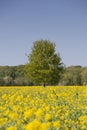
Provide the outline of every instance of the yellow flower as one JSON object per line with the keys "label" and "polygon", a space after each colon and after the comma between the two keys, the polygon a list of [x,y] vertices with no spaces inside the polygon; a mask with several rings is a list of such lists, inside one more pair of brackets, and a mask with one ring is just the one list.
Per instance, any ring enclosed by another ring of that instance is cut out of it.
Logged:
{"label": "yellow flower", "polygon": [[51,115],[50,114],[46,114],[45,116],[45,120],[48,121],[51,119]]}
{"label": "yellow flower", "polygon": [[7,115],[9,115],[10,111],[8,110],[6,110],[5,113]]}
{"label": "yellow flower", "polygon": [[24,125],[25,130],[34,130],[34,124],[32,122],[28,123],[25,127]]}
{"label": "yellow flower", "polygon": [[42,122],[39,122],[36,118],[35,120],[29,123],[27,123],[29,124],[25,126],[25,130],[39,130],[41,123]]}
{"label": "yellow flower", "polygon": [[42,123],[40,127],[40,130],[47,130],[48,128],[48,127],[47,123]]}
{"label": "yellow flower", "polygon": [[9,115],[12,120],[17,120],[18,116],[18,114],[16,113],[10,113]]}
{"label": "yellow flower", "polygon": [[47,112],[48,111],[50,110],[50,106],[46,106],[45,108]]}
{"label": "yellow flower", "polygon": [[43,111],[40,109],[38,109],[36,113],[35,112],[36,117],[40,118],[43,114]]}
{"label": "yellow flower", "polygon": [[53,124],[54,127],[56,127],[60,128],[60,121],[54,121]]}
{"label": "yellow flower", "polygon": [[2,99],[6,99],[6,95],[7,96],[5,93],[3,96],[2,94]]}
{"label": "yellow flower", "polygon": [[4,125],[5,122],[3,117],[2,119],[1,117],[0,121],[0,125]]}
{"label": "yellow flower", "polygon": [[66,120],[65,118],[64,123],[67,124],[68,122],[67,118]]}
{"label": "yellow flower", "polygon": [[87,116],[85,114],[84,116],[80,116],[79,119],[80,123],[83,124],[87,124]]}
{"label": "yellow flower", "polygon": [[64,119],[64,115],[63,114],[60,118],[63,120]]}
{"label": "yellow flower", "polygon": [[10,126],[5,130],[17,130],[16,127],[12,126]]}
{"label": "yellow flower", "polygon": [[34,130],[38,130],[40,128],[41,122],[39,122],[36,118],[33,122],[34,128]]}
{"label": "yellow flower", "polygon": [[28,109],[30,110],[26,110],[24,113],[24,117],[25,119],[29,118],[32,114],[32,109]]}
{"label": "yellow flower", "polygon": [[86,129],[86,126],[84,125],[82,125],[81,129],[84,130]]}

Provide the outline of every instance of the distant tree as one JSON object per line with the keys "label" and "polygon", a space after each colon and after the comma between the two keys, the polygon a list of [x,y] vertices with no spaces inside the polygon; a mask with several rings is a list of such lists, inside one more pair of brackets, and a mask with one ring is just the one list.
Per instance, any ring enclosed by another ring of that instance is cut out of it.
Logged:
{"label": "distant tree", "polygon": [[4,86],[5,82],[4,82],[3,78],[0,78],[0,86]]}
{"label": "distant tree", "polygon": [[61,81],[60,81],[62,85],[82,85],[81,77],[82,67],[80,66],[69,66],[71,67],[67,67],[66,70],[63,75]]}
{"label": "distant tree", "polygon": [[43,84],[44,88],[47,84],[52,85],[54,85],[58,83],[60,78],[60,76],[64,68],[64,64],[61,62],[61,58],[60,55],[55,53],[55,44],[47,40],[38,40],[40,41],[35,41],[33,44],[32,51],[31,49],[31,54],[28,55],[28,60],[29,60],[27,64],[26,65],[26,73],[29,78],[30,81],[38,85],[39,85]]}
{"label": "distant tree", "polygon": [[14,81],[14,85],[17,86],[27,86],[25,85],[29,86],[32,86],[33,85],[29,80],[28,78],[24,77],[17,77]]}
{"label": "distant tree", "polygon": [[3,78],[5,79],[4,80],[5,84],[3,85],[9,86],[13,85],[13,81],[11,77],[7,76]]}
{"label": "distant tree", "polygon": [[18,65],[20,66],[16,66],[16,71],[15,74],[16,72],[16,77],[25,77],[25,65]]}
{"label": "distant tree", "polygon": [[81,73],[82,85],[87,85],[87,67],[84,67],[82,73]]}
{"label": "distant tree", "polygon": [[11,86],[15,85],[13,86],[18,85],[20,86],[25,85],[31,85],[32,84],[29,80],[25,75],[25,65],[20,65],[16,66],[0,66],[0,86]]}

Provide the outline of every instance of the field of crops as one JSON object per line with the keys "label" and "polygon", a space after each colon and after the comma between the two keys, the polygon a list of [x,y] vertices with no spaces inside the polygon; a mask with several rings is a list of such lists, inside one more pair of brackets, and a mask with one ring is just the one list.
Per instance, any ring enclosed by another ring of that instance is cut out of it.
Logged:
{"label": "field of crops", "polygon": [[46,88],[37,86],[39,87],[0,87],[0,130],[86,130],[87,128],[87,86],[69,86],[65,87],[63,86],[51,87],[46,87]]}

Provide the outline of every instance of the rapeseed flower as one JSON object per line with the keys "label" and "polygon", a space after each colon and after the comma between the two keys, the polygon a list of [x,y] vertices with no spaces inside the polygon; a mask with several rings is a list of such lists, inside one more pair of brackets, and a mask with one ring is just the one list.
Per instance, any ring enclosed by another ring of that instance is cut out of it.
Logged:
{"label": "rapeseed flower", "polygon": [[[0,128],[8,130],[13,130],[17,129],[24,130],[49,130],[53,129],[54,130],[59,129],[68,130],[71,128],[72,130],[77,129],[85,130],[87,127],[87,86],[72,86],[66,87],[62,86],[50,87],[50,86],[45,88],[41,87],[31,87],[3,87],[5,88],[0,87]],[[78,99],[76,95],[76,94],[78,91]]]}
{"label": "rapeseed flower", "polygon": [[14,126],[10,126],[5,130],[16,130],[18,129]]}
{"label": "rapeseed flower", "polygon": [[38,118],[42,117],[43,113],[42,109],[38,109],[35,113],[36,117]]}
{"label": "rapeseed flower", "polygon": [[4,118],[1,118],[0,121],[0,126],[3,126],[5,122]]}
{"label": "rapeseed flower", "polygon": [[51,119],[51,115],[47,113],[45,116],[45,120],[48,121]]}
{"label": "rapeseed flower", "polygon": [[28,109],[30,110],[26,110],[24,113],[24,117],[25,119],[29,118],[32,114],[32,109]]}
{"label": "rapeseed flower", "polygon": [[60,121],[54,121],[53,124],[54,127],[59,128],[60,128]]}
{"label": "rapeseed flower", "polygon": [[40,127],[40,130],[47,130],[50,126],[50,124],[44,123],[42,123]]}
{"label": "rapeseed flower", "polygon": [[25,130],[39,130],[40,128],[41,122],[39,122],[36,118],[34,121],[30,122],[25,126]]}

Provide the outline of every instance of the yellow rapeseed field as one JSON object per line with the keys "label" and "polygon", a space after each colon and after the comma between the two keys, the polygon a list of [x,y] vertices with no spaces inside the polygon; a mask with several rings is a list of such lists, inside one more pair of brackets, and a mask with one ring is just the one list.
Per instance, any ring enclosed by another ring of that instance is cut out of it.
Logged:
{"label": "yellow rapeseed field", "polygon": [[87,86],[56,86],[54,87],[48,86],[44,88],[45,87],[36,86],[38,87],[33,86],[35,87],[0,87],[0,130],[87,130]]}

